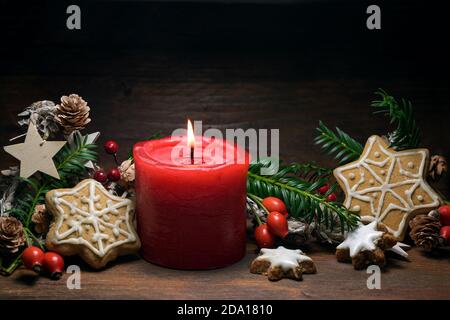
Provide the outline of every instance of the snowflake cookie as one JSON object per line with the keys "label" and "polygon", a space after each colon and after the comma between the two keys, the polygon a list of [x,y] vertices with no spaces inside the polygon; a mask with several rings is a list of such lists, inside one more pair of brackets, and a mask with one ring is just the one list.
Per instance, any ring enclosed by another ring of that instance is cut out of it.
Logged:
{"label": "snowflake cookie", "polygon": [[360,215],[363,222],[367,223],[375,220],[384,224],[391,233],[400,240],[404,238],[408,225],[409,220],[415,215],[425,213],[439,206],[441,201],[438,195],[428,184],[426,180],[429,158],[429,153],[427,149],[412,149],[398,152],[388,147],[387,143],[380,136],[371,136],[368,140],[361,156],[358,160],[334,169],[334,175],[346,195],[344,205],[350,210]]}
{"label": "snowflake cookie", "polygon": [[348,233],[346,238],[336,249],[336,257],[339,262],[351,262],[356,270],[360,270],[366,268],[371,265],[376,265],[383,267],[386,263],[385,251],[391,251],[407,259],[408,255],[401,247],[409,247],[401,243],[398,243],[396,238],[389,233],[386,227],[374,221],[367,225],[360,224],[356,229]]}
{"label": "snowflake cookie", "polygon": [[87,179],[70,189],[57,189],[46,193],[46,205],[53,216],[53,220],[46,241],[47,248],[65,255],[79,254],[92,268],[102,268],[110,261],[121,255],[137,252],[140,246],[140,242],[134,227],[134,206],[131,200],[112,195],[98,182],[92,179]]}
{"label": "snowflake cookie", "polygon": [[316,273],[316,268],[312,259],[304,254],[300,249],[293,250],[287,249],[280,245],[277,249],[267,249],[265,248],[261,249],[260,255],[252,261],[250,268],[250,272],[253,273],[267,275],[269,280],[273,281],[277,281],[283,278],[288,278],[301,281],[303,273]]}

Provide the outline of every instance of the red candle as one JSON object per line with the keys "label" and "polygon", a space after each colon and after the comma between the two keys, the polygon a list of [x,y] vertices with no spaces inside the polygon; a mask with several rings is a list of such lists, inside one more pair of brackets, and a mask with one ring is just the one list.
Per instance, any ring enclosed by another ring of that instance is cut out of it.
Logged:
{"label": "red candle", "polygon": [[[191,145],[186,141],[186,137],[168,138],[137,143],[133,149],[136,172],[136,202],[138,231],[142,244],[141,254],[147,261],[163,266],[180,269],[210,269],[222,267],[238,261],[244,256],[246,247],[246,219],[245,215],[246,197],[246,181],[248,166],[248,154],[238,147],[233,146],[225,141],[199,137],[191,138]],[[197,146],[191,156],[178,156],[174,149],[182,143],[188,144],[186,148],[193,151],[193,138]],[[215,153],[205,152],[211,143],[224,151]],[[245,163],[236,163],[237,158],[242,159],[243,154],[245,158]]]}

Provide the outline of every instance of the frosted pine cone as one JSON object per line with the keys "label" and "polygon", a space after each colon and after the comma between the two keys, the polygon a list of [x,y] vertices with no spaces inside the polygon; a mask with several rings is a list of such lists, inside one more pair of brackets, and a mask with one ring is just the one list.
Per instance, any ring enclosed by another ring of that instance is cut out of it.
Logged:
{"label": "frosted pine cone", "polygon": [[32,216],[31,221],[35,224],[34,228],[37,233],[47,233],[49,229],[50,222],[50,218],[45,206],[45,204],[39,204],[41,205],[36,205],[35,210]]}
{"label": "frosted pine cone", "polygon": [[309,240],[310,236],[313,229],[311,225],[294,218],[287,218],[288,226],[288,235],[283,239],[284,243],[291,245],[300,246]]}
{"label": "frosted pine cone", "polygon": [[86,102],[81,97],[76,94],[72,94],[70,95],[61,97],[61,102],[58,106],[57,104],[56,119],[63,129],[65,134],[68,135],[72,132],[76,130],[80,130],[84,128],[91,120],[89,117],[89,113],[90,109]]}
{"label": "frosted pine cone", "polygon": [[119,167],[119,169],[121,177],[122,180],[127,183],[131,183],[134,182],[135,178],[135,166],[133,161],[131,160],[127,160],[123,162],[122,163]]}
{"label": "frosted pine cone", "polygon": [[56,108],[55,104],[51,101],[45,100],[35,102],[28,107],[22,112],[17,115],[23,118],[18,121],[20,126],[29,125],[30,121],[35,124],[39,132],[43,135],[43,139],[46,139],[53,134],[57,133],[60,129],[55,116]]}
{"label": "frosted pine cone", "polygon": [[24,232],[22,223],[14,217],[0,217],[0,252],[12,253],[16,253],[19,249],[19,248],[25,244]]}

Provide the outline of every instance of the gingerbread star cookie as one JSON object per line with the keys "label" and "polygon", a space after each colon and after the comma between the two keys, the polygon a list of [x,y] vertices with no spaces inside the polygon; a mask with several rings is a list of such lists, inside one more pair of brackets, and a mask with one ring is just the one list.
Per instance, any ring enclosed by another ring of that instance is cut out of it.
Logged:
{"label": "gingerbread star cookie", "polygon": [[92,179],[87,179],[70,189],[57,189],[46,193],[46,206],[53,216],[53,220],[46,238],[46,244],[47,248],[65,255],[71,255],[78,254],[91,266],[96,269],[104,267],[108,262],[113,260],[118,256],[137,252],[140,246],[140,242],[134,227],[134,206],[131,200],[112,195],[98,182]]}
{"label": "gingerbread star cookie", "polygon": [[377,221],[383,223],[392,234],[400,240],[403,240],[410,219],[415,215],[425,213],[439,206],[441,201],[437,193],[426,183],[426,177],[429,160],[429,153],[427,149],[413,149],[398,152],[388,147],[384,139],[378,136],[371,136],[368,140],[361,156],[358,160],[334,169],[334,175],[346,195],[344,205],[350,210],[360,215],[363,222]]}
{"label": "gingerbread star cookie", "polygon": [[267,275],[269,280],[273,281],[277,281],[283,278],[288,278],[301,281],[303,273],[316,273],[316,268],[312,259],[304,254],[300,249],[293,250],[287,249],[280,245],[277,249],[267,249],[265,248],[261,249],[260,255],[254,259],[250,267],[250,272],[253,273]]}

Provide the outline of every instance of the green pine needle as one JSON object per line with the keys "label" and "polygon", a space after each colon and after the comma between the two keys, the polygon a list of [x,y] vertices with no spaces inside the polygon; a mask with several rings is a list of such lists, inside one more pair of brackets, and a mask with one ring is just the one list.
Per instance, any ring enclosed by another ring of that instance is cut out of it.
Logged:
{"label": "green pine needle", "polygon": [[[54,158],[56,167],[60,177],[60,181],[47,175],[38,173],[27,179],[19,178],[20,182],[14,202],[13,207],[8,213],[11,216],[15,217],[22,222],[29,245],[34,244],[42,246],[38,237],[31,230],[32,223],[31,219],[37,205],[45,202],[45,194],[51,190],[62,188],[69,188],[84,178],[88,176],[88,168],[84,165],[89,161],[97,162],[96,144],[87,144],[87,138],[78,133],[75,133],[73,146],[67,142]],[[7,275],[12,273],[22,264],[21,254],[18,254],[13,261],[9,263],[7,267],[3,267],[2,263],[0,263],[0,272]]]}
{"label": "green pine needle", "polygon": [[80,134],[75,134],[73,146],[66,144],[58,153],[54,158],[56,167],[60,177],[60,181],[45,174],[36,174],[27,179],[20,178],[21,182],[18,189],[17,195],[14,201],[13,209],[10,210],[9,214],[19,219],[24,225],[28,229],[31,223],[31,218],[34,212],[35,206],[45,202],[45,194],[52,189],[65,188],[69,188],[88,175],[88,169],[84,165],[89,161],[97,161],[97,152],[95,151],[96,145],[87,143],[87,137],[84,137]]}
{"label": "green pine needle", "polygon": [[382,89],[380,89],[374,94],[380,96],[381,100],[374,100],[371,105],[379,110],[374,112],[384,114],[390,118],[390,124],[396,124],[396,128],[393,132],[388,134],[390,146],[398,150],[411,149],[416,148],[420,145],[421,139],[421,132],[416,123],[411,102],[403,99],[399,102],[392,96]]}
{"label": "green pine needle", "polygon": [[278,197],[284,201],[292,217],[304,219],[308,223],[314,222],[322,224],[331,229],[335,228],[336,216],[340,222],[341,231],[350,230],[354,228],[359,220],[358,216],[350,212],[341,204],[337,202],[327,202],[326,197],[335,190],[336,184],[324,195],[318,195],[315,191],[329,180],[325,177],[320,177],[313,182],[302,180],[296,176],[299,172],[299,168],[305,169],[308,165],[293,164],[281,167],[278,173],[273,175],[263,176],[259,174],[261,167],[270,167],[270,160],[266,159],[254,164],[251,164],[247,175],[247,192],[262,198],[269,196]]}
{"label": "green pine needle", "polygon": [[352,138],[346,133],[337,127],[336,128],[336,134],[330,129],[321,121],[319,121],[319,125],[317,129],[318,135],[314,141],[316,145],[320,145],[324,152],[330,155],[334,155],[334,158],[339,161],[339,164],[344,164],[350,162],[359,158],[363,150],[363,146],[358,142]]}
{"label": "green pine needle", "polygon": [[291,168],[293,174],[297,177],[305,181],[312,182],[316,181],[323,178],[329,178],[332,174],[333,170],[328,168],[321,167],[314,163],[297,163],[293,162],[289,166],[287,166]]}

